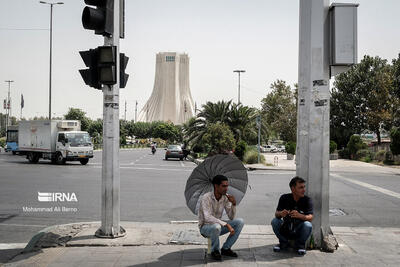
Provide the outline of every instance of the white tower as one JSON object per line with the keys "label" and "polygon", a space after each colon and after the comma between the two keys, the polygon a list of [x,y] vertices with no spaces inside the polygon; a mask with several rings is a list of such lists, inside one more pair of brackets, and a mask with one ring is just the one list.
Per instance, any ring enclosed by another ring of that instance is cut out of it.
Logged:
{"label": "white tower", "polygon": [[156,54],[156,66],[155,79],[153,91],[149,99],[139,114],[138,121],[146,122],[157,121],[170,121],[175,124],[182,124],[194,116],[194,103],[191,95],[189,83],[189,58],[187,54],[180,54],[173,52],[166,52]]}

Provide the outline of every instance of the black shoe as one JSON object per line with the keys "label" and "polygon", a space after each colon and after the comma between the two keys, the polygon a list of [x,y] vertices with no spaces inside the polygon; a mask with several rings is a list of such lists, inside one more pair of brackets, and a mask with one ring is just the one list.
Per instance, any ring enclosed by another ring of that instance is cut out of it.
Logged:
{"label": "black shoe", "polygon": [[286,244],[281,243],[279,244],[274,246],[273,249],[274,252],[279,252],[285,250],[287,250],[289,245],[290,244],[284,243]]}
{"label": "black shoe", "polygon": [[211,256],[214,260],[219,261],[223,260],[222,259],[220,252],[217,250],[212,252],[211,251]]}
{"label": "black shoe", "polygon": [[299,248],[297,251],[298,255],[303,256],[306,254],[306,250],[302,248]]}
{"label": "black shoe", "polygon": [[221,252],[221,254],[225,256],[233,257],[237,258],[235,257],[238,257],[237,253],[236,253],[230,249],[223,249],[222,247]]}

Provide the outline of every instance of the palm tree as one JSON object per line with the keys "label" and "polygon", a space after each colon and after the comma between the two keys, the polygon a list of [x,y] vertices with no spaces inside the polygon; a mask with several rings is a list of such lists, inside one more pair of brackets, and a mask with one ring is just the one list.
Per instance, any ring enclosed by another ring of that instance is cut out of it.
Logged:
{"label": "palm tree", "polygon": [[248,107],[241,104],[233,104],[230,110],[228,124],[234,134],[236,142],[243,139],[244,135],[247,131],[251,134],[257,135],[257,131],[255,125],[255,121],[257,113],[255,108]]}
{"label": "palm tree", "polygon": [[186,123],[183,126],[184,135],[187,140],[192,146],[196,145],[200,145],[202,139],[204,135],[207,131],[208,126],[213,123],[219,123],[217,122],[228,124],[229,118],[230,109],[232,100],[228,101],[223,101],[223,100],[216,103],[208,102],[202,106],[202,111],[198,114],[196,118],[192,118]]}

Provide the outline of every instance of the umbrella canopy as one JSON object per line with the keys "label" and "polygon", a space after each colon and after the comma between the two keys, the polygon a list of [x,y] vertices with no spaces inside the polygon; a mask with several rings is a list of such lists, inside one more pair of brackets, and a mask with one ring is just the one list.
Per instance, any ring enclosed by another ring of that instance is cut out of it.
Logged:
{"label": "umbrella canopy", "polygon": [[233,195],[238,203],[242,200],[247,189],[248,181],[247,171],[241,161],[235,157],[228,155],[223,155],[219,154],[208,158],[196,167],[188,179],[185,190],[185,196],[187,205],[192,212],[197,215],[198,213],[201,196],[213,190],[212,179],[217,175],[223,175],[228,178],[229,182],[228,194]]}

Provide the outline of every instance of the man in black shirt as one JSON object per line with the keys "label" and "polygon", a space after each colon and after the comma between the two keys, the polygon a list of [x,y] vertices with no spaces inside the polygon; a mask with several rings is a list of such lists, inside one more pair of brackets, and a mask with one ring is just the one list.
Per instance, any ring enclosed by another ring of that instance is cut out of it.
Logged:
{"label": "man in black shirt", "polygon": [[290,239],[294,239],[296,248],[299,255],[304,255],[306,252],[305,247],[305,243],[312,233],[312,226],[311,222],[313,218],[313,206],[311,198],[305,195],[305,180],[297,176],[290,180],[289,185],[292,193],[281,195],[275,214],[275,218],[271,222],[272,227],[275,234],[279,240],[279,245],[274,246],[274,251],[277,252],[288,247],[288,242]]}

